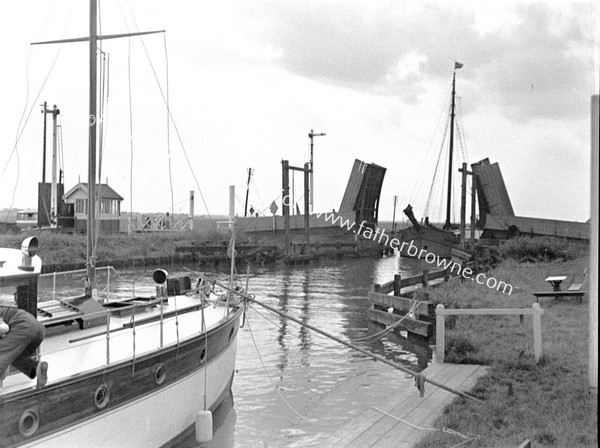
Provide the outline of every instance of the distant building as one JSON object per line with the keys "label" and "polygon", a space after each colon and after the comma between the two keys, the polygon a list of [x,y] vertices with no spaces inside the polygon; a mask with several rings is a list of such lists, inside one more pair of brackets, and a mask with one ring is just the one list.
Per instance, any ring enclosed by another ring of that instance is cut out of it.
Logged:
{"label": "distant building", "polygon": [[27,209],[23,210],[18,210],[16,217],[16,224],[19,228],[24,229],[32,228],[37,226],[38,222],[38,214],[37,210],[31,209]]}
{"label": "distant building", "polygon": [[[108,233],[119,232],[119,223],[121,212],[121,202],[124,198],[115,191],[107,184],[96,184],[96,192],[99,208],[100,230]],[[88,195],[88,184],[80,182],[64,195],[64,201],[68,204],[73,204],[75,221],[75,229],[82,232],[86,231],[87,225]]]}

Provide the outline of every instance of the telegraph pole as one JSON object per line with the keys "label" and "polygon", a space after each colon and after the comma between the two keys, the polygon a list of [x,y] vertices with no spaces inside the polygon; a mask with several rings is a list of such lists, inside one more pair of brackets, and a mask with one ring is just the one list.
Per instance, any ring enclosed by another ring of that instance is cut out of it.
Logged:
{"label": "telegraph pole", "polygon": [[47,107],[47,102],[44,102],[42,106],[42,111],[40,112],[44,114],[43,131],[43,146],[42,179],[42,183],[45,183],[46,177],[46,146],[47,140],[46,142],[47,119],[46,120],[48,111]]}
{"label": "telegraph pole", "polygon": [[47,103],[44,101],[42,113],[44,114],[44,125],[43,148],[43,162],[42,183],[45,183],[46,159],[46,118],[47,114],[52,114],[53,122],[53,141],[52,164],[52,181],[51,196],[50,219],[50,228],[57,228],[58,204],[57,177],[57,157],[58,135],[58,130],[57,117],[60,113],[60,111],[55,104],[52,109],[47,109]]}
{"label": "telegraph pole", "polygon": [[314,165],[313,161],[314,137],[323,136],[327,135],[324,133],[316,133],[316,135],[312,129],[308,135],[310,139],[310,168],[309,172],[310,180],[310,212],[312,213],[314,205],[313,199],[314,183]]}

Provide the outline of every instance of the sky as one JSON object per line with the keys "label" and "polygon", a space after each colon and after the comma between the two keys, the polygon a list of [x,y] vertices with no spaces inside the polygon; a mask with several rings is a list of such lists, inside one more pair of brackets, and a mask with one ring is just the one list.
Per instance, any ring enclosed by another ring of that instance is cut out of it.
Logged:
{"label": "sky", "polygon": [[[281,203],[281,160],[300,167],[310,159],[309,131],[327,134],[314,139],[314,211],[338,210],[355,158],[387,168],[380,199],[379,220],[392,220],[397,195],[396,221],[407,204],[411,203],[418,217],[427,212],[433,221],[444,219],[444,181],[439,175],[430,195],[436,163],[440,172],[447,170],[447,155],[439,157],[455,62],[464,64],[456,73],[458,131],[454,165],[486,159],[499,163],[516,215],[582,221],[590,217],[590,97],[598,93],[599,15],[597,2],[338,0],[300,1],[285,0],[205,1],[101,0],[99,33],[107,34],[166,29],[166,34],[102,41],[104,60],[108,62],[101,178],[123,196],[122,211],[187,213],[190,190],[196,191],[195,214],[227,215],[230,185],[236,186],[236,213],[243,216],[248,167],[254,169],[249,191],[249,206],[268,216],[271,202]],[[59,107],[60,145],[66,191],[87,178],[88,104],[88,43],[30,46],[31,42],[88,36],[88,2],[77,0],[24,0],[5,4],[0,19],[0,40],[4,57],[0,99],[0,208],[37,208],[37,184],[42,178],[43,102]],[[52,120],[48,115],[46,180],[51,180]],[[295,199],[302,206],[302,174],[294,173]],[[458,218],[458,200],[452,215]],[[458,181],[453,194],[460,197]]]}

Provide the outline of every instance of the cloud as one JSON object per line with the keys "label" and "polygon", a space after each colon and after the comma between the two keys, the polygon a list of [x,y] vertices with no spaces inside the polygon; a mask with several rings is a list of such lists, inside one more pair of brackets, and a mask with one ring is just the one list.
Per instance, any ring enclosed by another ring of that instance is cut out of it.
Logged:
{"label": "cloud", "polygon": [[[585,33],[577,16],[559,13],[539,4],[518,7],[519,15],[522,19],[518,24],[505,30],[499,30],[482,36],[483,46],[488,55],[481,55],[477,58],[482,61],[475,70],[473,81],[482,87],[481,95],[505,112],[506,116],[518,121],[540,118],[558,119],[563,118],[581,118],[588,115],[589,96],[593,93],[592,47],[590,42],[586,42]],[[577,51],[582,45],[588,48],[588,52]]]}
{"label": "cloud", "polygon": [[260,4],[263,8],[254,11],[266,22],[261,31],[255,35],[274,56],[271,60],[289,72],[321,82],[348,87],[364,92],[396,96],[406,103],[415,103],[425,91],[428,81],[447,79],[449,83],[454,61],[459,60],[466,65],[459,75],[475,95],[466,104],[468,113],[478,108],[478,103],[492,103],[511,119],[519,121],[540,118],[580,118],[587,114],[589,97],[593,92],[593,30],[587,18],[592,7],[572,6],[556,9],[541,3],[515,4],[504,25],[482,29],[473,10],[433,3],[410,7],[403,2],[278,2]]}

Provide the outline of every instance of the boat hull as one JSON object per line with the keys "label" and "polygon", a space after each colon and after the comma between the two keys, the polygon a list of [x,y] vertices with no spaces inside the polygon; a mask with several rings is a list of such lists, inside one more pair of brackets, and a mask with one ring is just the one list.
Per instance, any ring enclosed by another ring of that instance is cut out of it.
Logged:
{"label": "boat hull", "polygon": [[401,245],[402,249],[399,254],[404,257],[415,258],[424,258],[427,253],[432,253],[438,258],[452,258],[452,249],[457,248],[458,242],[453,233],[434,228],[421,227],[421,229],[409,228],[403,230],[401,234],[401,242],[410,244],[417,249],[410,249],[410,245]]}
{"label": "boat hull", "polygon": [[[79,375],[34,392],[22,391],[3,397],[0,407],[1,446],[60,447],[92,446],[97,447],[158,447],[167,444],[194,425],[197,412],[206,408],[212,410],[217,407],[229,389],[235,368],[236,343],[241,313],[238,309],[209,331],[207,338],[202,334],[176,345],[164,348],[135,360]],[[24,435],[20,423],[27,414],[31,420],[36,414],[38,419],[38,427],[31,435]],[[206,389],[206,406],[204,399]]]}

